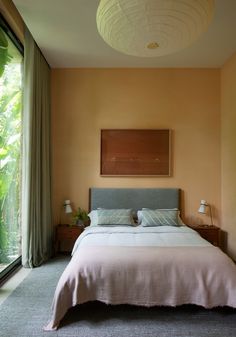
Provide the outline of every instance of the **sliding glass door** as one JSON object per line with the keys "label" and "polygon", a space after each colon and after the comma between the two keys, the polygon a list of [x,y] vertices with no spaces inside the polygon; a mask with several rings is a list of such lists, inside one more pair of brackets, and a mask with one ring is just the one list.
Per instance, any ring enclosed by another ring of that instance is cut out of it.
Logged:
{"label": "sliding glass door", "polygon": [[21,134],[22,114],[21,116],[22,104],[22,63],[23,59],[22,52],[22,48],[1,17],[0,19],[0,279],[3,277],[21,256],[20,200],[21,190]]}

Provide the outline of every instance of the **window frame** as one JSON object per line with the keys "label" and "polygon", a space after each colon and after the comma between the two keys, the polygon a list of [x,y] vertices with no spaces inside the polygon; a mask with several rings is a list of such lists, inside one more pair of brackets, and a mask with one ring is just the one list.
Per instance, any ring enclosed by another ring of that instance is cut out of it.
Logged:
{"label": "window frame", "polygon": [[[0,14],[0,26],[18,50],[24,59],[24,48],[21,42],[18,38],[14,32],[1,13]],[[0,272],[0,285],[11,275],[12,275],[15,270],[21,265],[21,263],[22,259],[21,254],[17,259],[10,263],[5,269]]]}

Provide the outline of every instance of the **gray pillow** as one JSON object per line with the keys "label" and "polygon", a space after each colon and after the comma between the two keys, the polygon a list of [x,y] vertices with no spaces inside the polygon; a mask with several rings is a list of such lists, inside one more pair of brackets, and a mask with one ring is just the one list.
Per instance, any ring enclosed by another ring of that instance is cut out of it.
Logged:
{"label": "gray pillow", "polygon": [[125,225],[132,226],[135,224],[132,215],[132,210],[130,209],[98,209],[97,211],[98,221],[97,225]]}
{"label": "gray pillow", "polygon": [[180,226],[179,221],[179,210],[164,210],[158,209],[156,210],[144,209],[141,211],[139,211],[141,216],[141,226],[147,227],[150,226]]}

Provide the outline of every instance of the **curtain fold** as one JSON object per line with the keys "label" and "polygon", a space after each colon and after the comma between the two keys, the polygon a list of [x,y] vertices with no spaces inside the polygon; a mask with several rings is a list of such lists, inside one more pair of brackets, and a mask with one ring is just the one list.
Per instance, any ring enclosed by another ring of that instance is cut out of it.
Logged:
{"label": "curtain fold", "polygon": [[51,194],[51,159],[50,118],[50,68],[27,28],[26,27],[25,33],[24,68],[24,87],[23,110],[23,147],[22,176],[22,263],[24,267],[37,267],[49,258],[51,254],[52,236]]}

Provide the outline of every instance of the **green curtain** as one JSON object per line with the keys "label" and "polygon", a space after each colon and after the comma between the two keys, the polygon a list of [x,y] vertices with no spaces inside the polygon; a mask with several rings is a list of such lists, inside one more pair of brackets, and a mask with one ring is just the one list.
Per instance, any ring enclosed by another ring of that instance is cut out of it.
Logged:
{"label": "green curtain", "polygon": [[24,65],[24,78],[23,89],[24,93],[23,104],[23,151],[22,174],[22,262],[23,266],[32,268],[38,266],[48,259],[51,255],[52,235],[51,194],[51,158],[50,135],[50,68],[27,28],[25,32]]}

